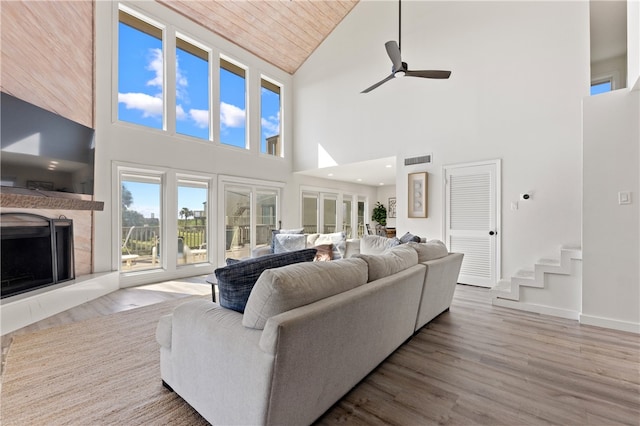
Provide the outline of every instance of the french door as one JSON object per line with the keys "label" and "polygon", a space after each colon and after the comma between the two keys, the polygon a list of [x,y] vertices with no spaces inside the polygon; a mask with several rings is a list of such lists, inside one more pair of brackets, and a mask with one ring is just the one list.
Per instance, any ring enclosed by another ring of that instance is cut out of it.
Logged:
{"label": "french door", "polygon": [[449,166],[445,166],[445,238],[450,251],[464,254],[463,261],[458,282],[485,287],[492,287],[497,284],[500,256],[499,212],[500,198],[500,160],[486,162]]}

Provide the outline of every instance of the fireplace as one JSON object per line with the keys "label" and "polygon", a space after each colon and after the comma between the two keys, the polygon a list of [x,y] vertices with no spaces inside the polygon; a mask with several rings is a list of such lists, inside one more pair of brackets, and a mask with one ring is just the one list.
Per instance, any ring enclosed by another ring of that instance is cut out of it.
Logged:
{"label": "fireplace", "polygon": [[75,279],[74,260],[73,229],[73,221],[64,217],[53,219],[29,213],[2,213],[0,222],[1,280],[1,297],[4,298],[24,293],[70,280]]}

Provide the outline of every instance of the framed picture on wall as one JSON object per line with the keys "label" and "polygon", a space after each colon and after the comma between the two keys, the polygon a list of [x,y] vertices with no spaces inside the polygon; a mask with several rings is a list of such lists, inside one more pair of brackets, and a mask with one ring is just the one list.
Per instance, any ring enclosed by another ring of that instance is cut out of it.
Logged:
{"label": "framed picture on wall", "polygon": [[410,173],[408,176],[408,218],[427,218],[427,172],[420,172],[418,173]]}
{"label": "framed picture on wall", "polygon": [[389,198],[388,203],[388,218],[396,218],[396,199],[394,196],[393,198]]}

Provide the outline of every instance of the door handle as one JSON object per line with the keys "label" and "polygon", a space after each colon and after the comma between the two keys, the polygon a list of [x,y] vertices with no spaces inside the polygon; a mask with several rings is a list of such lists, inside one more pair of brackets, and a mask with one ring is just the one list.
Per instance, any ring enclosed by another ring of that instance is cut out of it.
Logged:
{"label": "door handle", "polygon": [[489,234],[490,236],[497,235],[497,231],[492,231],[494,230],[490,231],[489,230]]}

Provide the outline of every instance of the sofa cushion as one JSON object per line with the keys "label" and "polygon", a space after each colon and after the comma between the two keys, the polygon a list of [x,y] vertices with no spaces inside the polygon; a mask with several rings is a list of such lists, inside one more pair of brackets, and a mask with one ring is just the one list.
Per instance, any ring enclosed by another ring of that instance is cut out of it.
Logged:
{"label": "sofa cushion", "polygon": [[381,254],[385,252],[392,247],[401,244],[397,238],[389,238],[381,236],[373,235],[365,235],[361,238],[360,245],[360,253],[366,255]]}
{"label": "sofa cushion", "polygon": [[400,242],[404,244],[412,241],[415,242],[420,242],[421,240],[421,238],[420,237],[410,233],[411,232],[406,232],[403,236],[399,238]]}
{"label": "sofa cushion", "polygon": [[300,250],[306,248],[306,236],[303,234],[274,234],[274,248],[273,253],[282,253]]}
{"label": "sofa cushion", "polygon": [[415,249],[418,255],[418,262],[420,263],[444,257],[449,254],[448,249],[442,241],[433,239],[425,243],[421,243],[411,242],[407,244],[409,246]]}
{"label": "sofa cushion", "polygon": [[267,321],[271,317],[298,307],[306,305],[365,284],[367,280],[367,265],[362,259],[342,259],[330,262],[323,262],[301,263],[284,267],[266,270],[257,281],[247,303],[242,322],[245,327],[256,329],[263,329]]}
{"label": "sofa cushion", "polygon": [[214,271],[218,282],[219,298],[219,304],[224,307],[230,309],[240,312],[244,312],[244,309],[252,289],[257,280],[264,270],[271,268],[275,268],[295,263],[312,261],[316,253],[316,249],[305,249],[297,251],[277,254],[272,254],[256,258],[252,258],[235,263],[219,268]]}
{"label": "sofa cushion", "polygon": [[409,268],[418,263],[418,256],[416,250],[407,245],[399,245],[388,249],[384,254],[375,254],[371,255],[363,254],[357,254],[353,258],[359,258],[366,261],[368,268],[368,282],[374,281],[396,273]]}

